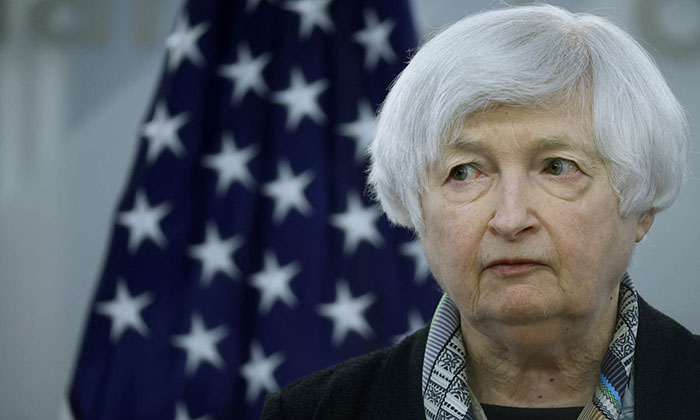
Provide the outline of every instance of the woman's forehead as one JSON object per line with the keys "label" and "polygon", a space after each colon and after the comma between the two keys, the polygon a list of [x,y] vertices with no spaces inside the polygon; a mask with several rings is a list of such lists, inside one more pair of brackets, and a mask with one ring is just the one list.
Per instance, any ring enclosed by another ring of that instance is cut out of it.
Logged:
{"label": "woman's forehead", "polygon": [[503,105],[489,110],[473,113],[465,118],[461,127],[443,149],[446,153],[491,152],[524,149],[530,151],[573,150],[592,158],[600,158],[596,145],[588,115],[568,109],[554,108],[536,109]]}

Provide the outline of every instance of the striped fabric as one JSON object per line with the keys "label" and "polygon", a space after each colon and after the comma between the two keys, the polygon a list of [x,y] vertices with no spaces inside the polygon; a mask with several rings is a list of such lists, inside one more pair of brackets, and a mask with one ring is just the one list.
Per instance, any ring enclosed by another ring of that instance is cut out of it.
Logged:
{"label": "striped fabric", "polygon": [[[486,416],[468,387],[466,367],[466,352],[460,326],[459,312],[454,302],[445,294],[438,305],[431,324],[425,351],[422,376],[422,388],[426,419],[431,420],[486,420]],[[638,322],[637,292],[629,276],[625,274],[620,287],[620,295],[618,303],[618,316],[614,335],[601,364],[600,380],[592,399],[579,415],[578,420],[633,420],[633,389],[628,389],[632,370]]]}

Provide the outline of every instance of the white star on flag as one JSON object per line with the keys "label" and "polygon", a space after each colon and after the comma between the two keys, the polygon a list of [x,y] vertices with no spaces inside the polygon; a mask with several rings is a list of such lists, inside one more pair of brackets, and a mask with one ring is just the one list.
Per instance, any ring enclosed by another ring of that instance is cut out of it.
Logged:
{"label": "white star on flag", "polygon": [[202,266],[202,285],[209,286],[213,278],[217,272],[221,272],[233,278],[240,272],[233,259],[233,254],[244,244],[241,235],[236,235],[224,240],[221,236],[219,231],[215,226],[213,222],[208,222],[206,229],[206,237],[204,243],[191,246],[188,253],[191,257],[199,260]]}
{"label": "white star on flag", "polygon": [[177,347],[186,351],[186,374],[192,376],[203,362],[208,362],[217,369],[221,370],[225,364],[216,346],[224,338],[229,334],[225,325],[220,325],[214,328],[207,329],[200,315],[194,314],[191,319],[191,328],[189,333],[182,335],[177,335],[172,338],[172,344]]}
{"label": "white star on flag", "polygon": [[232,134],[224,134],[222,142],[222,147],[219,153],[212,155],[203,156],[203,166],[217,171],[217,194],[224,195],[234,182],[239,182],[250,190],[256,182],[250,172],[248,166],[250,162],[258,153],[258,146],[253,144],[241,149],[237,147]]}
{"label": "white star on flag", "polygon": [[148,163],[152,163],[159,157],[163,150],[167,148],[175,155],[180,157],[184,150],[178,131],[189,119],[187,112],[183,112],[173,117],[169,112],[165,102],[159,101],[156,106],[152,119],[143,126],[142,134],[147,141],[147,159]]}
{"label": "white star on flag", "polygon": [[318,305],[318,313],[323,316],[329,318],[333,323],[333,328],[332,343],[337,346],[344,341],[349,332],[355,332],[365,338],[368,338],[374,333],[364,317],[364,311],[375,302],[376,299],[370,292],[356,298],[353,297],[347,282],[341,280],[336,285],[336,301],[332,303]]}
{"label": "white star on flag", "polygon": [[128,228],[128,249],[131,254],[136,253],[141,245],[145,240],[149,239],[161,248],[165,247],[167,243],[167,239],[160,227],[160,223],[165,216],[170,212],[170,205],[166,203],[162,203],[157,206],[151,206],[146,196],[141,190],[136,193],[133,209],[119,213],[117,223]]}
{"label": "white star on flag", "polygon": [[168,51],[168,70],[171,71],[177,69],[184,59],[188,59],[195,65],[199,67],[203,64],[204,60],[197,44],[201,36],[205,33],[209,25],[203,22],[193,27],[190,24],[188,17],[181,14],[177,18],[176,24],[174,30],[168,37],[166,41],[166,47]]}
{"label": "white star on flag", "polygon": [[296,306],[297,300],[291,289],[290,284],[291,280],[301,271],[301,265],[297,262],[291,262],[283,267],[280,267],[278,260],[271,251],[267,251],[264,256],[264,266],[263,270],[252,275],[250,283],[258,289],[261,295],[260,308],[260,313],[267,314],[277,300],[281,300],[290,307]]}
{"label": "white star on flag", "polygon": [[268,357],[266,357],[260,344],[253,341],[250,348],[250,359],[241,367],[240,372],[247,382],[246,398],[249,403],[254,402],[262,391],[273,392],[279,391],[279,386],[274,376],[274,372],[283,362],[286,358],[281,351]]}
{"label": "white star on flag", "polygon": [[375,223],[381,215],[380,210],[374,205],[363,207],[361,200],[356,193],[349,193],[347,197],[347,210],[343,213],[335,214],[330,217],[330,222],[334,227],[344,230],[344,241],[343,252],[347,255],[353,254],[356,251],[360,241],[366,241],[378,248],[383,244],[383,239],[376,227]]}
{"label": "white star on flag", "polygon": [[364,11],[364,18],[366,27],[362,30],[355,33],[353,37],[357,43],[361,43],[366,52],[364,66],[366,70],[371,70],[375,69],[380,59],[384,59],[387,62],[391,63],[397,58],[391,46],[389,38],[395,26],[395,22],[390,18],[380,23],[375,11],[368,9]]}
{"label": "white star on flag", "polygon": [[192,418],[189,414],[188,410],[185,404],[178,402],[176,405],[175,420],[208,420],[212,419],[208,416],[203,416],[195,418]]}
{"label": "white star on flag", "polygon": [[263,73],[264,69],[272,59],[272,54],[268,53],[263,53],[253,59],[249,46],[241,43],[238,47],[238,61],[231,64],[220,66],[218,74],[229,79],[233,83],[232,100],[233,103],[239,104],[248,92],[252,90],[261,97],[266,93],[268,89],[263,77]]}
{"label": "white star on flag", "polygon": [[416,240],[402,244],[399,249],[402,256],[403,255],[409,257],[413,260],[414,266],[414,280],[416,284],[420,284],[425,281],[430,273],[430,270],[426,259],[425,258],[420,240],[416,239]]}
{"label": "white star on flag", "polygon": [[[245,10],[247,13],[251,13],[256,11],[258,7],[262,0],[246,0],[246,3]],[[268,2],[273,3],[276,1],[274,0],[268,0]]]}
{"label": "white star on flag", "polygon": [[298,13],[301,20],[299,34],[302,39],[307,39],[312,32],[315,25],[328,33],[334,31],[334,26],[328,14],[328,7],[333,0],[292,0],[283,5],[283,8]]}
{"label": "white star on flag", "polygon": [[393,337],[393,341],[396,345],[398,343],[411,334],[417,331],[421,328],[423,328],[426,324],[421,315],[417,310],[413,309],[408,312],[408,328],[406,332],[402,334],[397,335]]}
{"label": "white star on flag", "polygon": [[278,179],[263,186],[262,192],[274,200],[274,209],[272,219],[277,224],[282,223],[292,209],[296,209],[301,215],[307,216],[312,212],[312,208],[304,194],[304,190],[312,181],[314,177],[312,170],[308,170],[296,176],[294,174],[288,161],[283,160],[278,163]]}
{"label": "white star on flag", "polygon": [[350,137],[355,140],[355,158],[358,163],[362,163],[367,157],[367,150],[374,136],[376,125],[375,114],[373,108],[368,102],[363,100],[358,105],[358,117],[354,122],[342,124],[339,129],[339,133],[344,136]]}
{"label": "white star on flag", "polygon": [[296,68],[291,71],[291,77],[290,86],[285,90],[273,94],[273,101],[285,106],[287,110],[287,120],[286,127],[288,131],[296,130],[304,116],[308,117],[318,124],[325,123],[326,117],[318,103],[320,94],[328,88],[329,84],[326,79],[320,79],[308,84],[301,70]]}
{"label": "white star on flag", "polygon": [[153,301],[153,297],[151,293],[145,292],[137,296],[132,296],[123,280],[119,280],[116,285],[116,292],[113,300],[105,302],[100,302],[96,304],[96,312],[109,317],[111,321],[110,332],[110,340],[116,344],[119,340],[125,331],[129,328],[133,329],[144,337],[148,335],[149,331],[141,316],[140,312]]}

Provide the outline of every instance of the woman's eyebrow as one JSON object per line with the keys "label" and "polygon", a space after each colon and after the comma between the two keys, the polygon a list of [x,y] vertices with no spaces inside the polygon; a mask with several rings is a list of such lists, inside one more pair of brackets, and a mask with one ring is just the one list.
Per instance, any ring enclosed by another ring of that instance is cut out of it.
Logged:
{"label": "woman's eyebrow", "polygon": [[[590,159],[596,159],[598,153],[580,142],[572,140],[567,134],[558,134],[535,139],[529,144],[527,148],[537,152],[553,150],[572,150],[581,154]],[[478,152],[490,154],[494,152],[493,147],[489,142],[482,139],[460,136],[448,145],[447,152]]]}
{"label": "woman's eyebrow", "polygon": [[460,136],[453,141],[448,144],[446,150],[449,152],[489,152],[491,149],[489,142],[484,140]]}
{"label": "woman's eyebrow", "polygon": [[580,141],[573,141],[568,135],[564,134],[562,135],[554,135],[536,139],[533,142],[532,149],[538,151],[561,150],[571,150],[583,155],[588,158],[594,160],[600,157],[594,146],[588,147]]}

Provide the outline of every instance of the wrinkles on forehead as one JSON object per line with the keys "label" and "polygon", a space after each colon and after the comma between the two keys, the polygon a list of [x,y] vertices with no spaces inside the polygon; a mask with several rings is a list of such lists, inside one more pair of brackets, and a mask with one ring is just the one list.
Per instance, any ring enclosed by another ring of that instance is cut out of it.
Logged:
{"label": "wrinkles on forehead", "polygon": [[[474,128],[478,129],[480,124],[487,121],[498,110],[505,111],[508,115],[512,110],[515,123],[523,120],[521,118],[530,118],[521,111],[527,111],[533,114],[549,114],[559,119],[569,128],[554,130],[543,138],[542,147],[549,146],[555,148],[566,143],[574,143],[581,142],[583,147],[587,148],[586,153],[594,157],[600,157],[595,142],[595,137],[593,123],[593,110],[587,94],[578,93],[572,96],[564,95],[554,95],[539,102],[527,105],[523,104],[497,104],[484,109],[473,112],[463,117],[461,121],[449,137],[445,145],[447,147],[457,143],[463,143],[479,141],[479,138],[474,138]],[[464,131],[470,131],[469,136]],[[586,89],[576,89],[580,91]]]}

